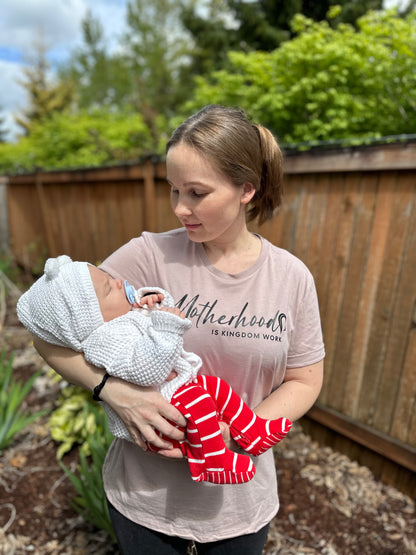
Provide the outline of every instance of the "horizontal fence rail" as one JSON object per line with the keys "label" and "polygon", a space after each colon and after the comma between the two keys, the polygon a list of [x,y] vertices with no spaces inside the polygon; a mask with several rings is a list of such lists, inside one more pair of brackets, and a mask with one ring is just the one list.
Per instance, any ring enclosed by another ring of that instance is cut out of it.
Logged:
{"label": "horizontal fence rail", "polygon": [[[379,477],[415,496],[416,441],[416,145],[411,143],[300,153],[288,153],[285,162],[285,193],[283,205],[273,220],[260,227],[251,226],[273,243],[287,249],[304,261],[314,275],[318,293],[326,350],[324,385],[318,403],[304,420],[308,431],[319,440],[326,441],[372,468]],[[75,258],[96,263],[143,230],[164,231],[179,226],[170,208],[169,189],[164,161],[150,159],[142,163],[95,169],[48,172],[8,177],[8,216],[11,248],[19,262],[28,267],[39,266],[46,257],[65,253]]]}

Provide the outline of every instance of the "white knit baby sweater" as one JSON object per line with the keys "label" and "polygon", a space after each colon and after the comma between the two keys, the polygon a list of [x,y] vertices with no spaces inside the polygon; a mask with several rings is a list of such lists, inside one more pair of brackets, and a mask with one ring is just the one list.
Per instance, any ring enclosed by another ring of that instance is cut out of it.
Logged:
{"label": "white knit baby sweater", "polygon": [[[169,401],[178,388],[194,379],[202,363],[198,355],[183,351],[183,333],[191,326],[191,322],[174,314],[158,310],[149,311],[138,309],[105,323],[91,333],[82,345],[85,357],[90,362],[96,366],[105,368],[108,374],[141,386],[156,386],[165,399]],[[103,402],[108,418],[110,431],[116,437],[133,441],[124,423],[108,405]],[[172,370],[177,371],[177,377],[166,383],[166,379]]]}

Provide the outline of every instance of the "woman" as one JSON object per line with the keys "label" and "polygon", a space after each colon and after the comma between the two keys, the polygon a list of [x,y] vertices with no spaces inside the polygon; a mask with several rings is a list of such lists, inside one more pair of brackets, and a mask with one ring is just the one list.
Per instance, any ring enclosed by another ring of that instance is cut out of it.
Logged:
{"label": "woman", "polygon": [[[282,156],[274,137],[266,128],[251,123],[241,111],[217,106],[207,106],[182,124],[173,134],[167,145],[167,178],[170,184],[172,207],[183,228],[160,234],[145,233],[119,249],[102,264],[102,268],[115,277],[123,276],[135,286],[144,283],[159,286],[171,292],[177,305],[194,324],[185,337],[184,347],[199,354],[203,361],[202,373],[221,376],[263,418],[274,419],[284,416],[293,421],[301,417],[315,402],[322,385],[324,352],[315,287],[310,272],[297,258],[248,230],[246,221],[258,218],[260,224],[271,217],[281,201]],[[109,378],[99,394],[123,420],[138,445],[116,439],[110,448],[103,470],[104,483],[115,531],[123,553],[185,554],[189,539],[196,541],[199,554],[261,554],[267,536],[268,524],[279,508],[273,453],[269,451],[256,460],[256,476],[247,484],[224,486],[192,483],[180,451],[158,436],[156,430],[173,439],[182,440],[182,434],[174,425],[185,426],[184,417],[155,391],[131,385],[115,378]],[[44,358],[69,381],[92,390],[101,382],[105,371],[88,365],[80,355],[35,341],[35,345]],[[159,457],[145,452],[146,440],[161,449]],[[231,447],[229,431],[224,424],[222,434]]]}

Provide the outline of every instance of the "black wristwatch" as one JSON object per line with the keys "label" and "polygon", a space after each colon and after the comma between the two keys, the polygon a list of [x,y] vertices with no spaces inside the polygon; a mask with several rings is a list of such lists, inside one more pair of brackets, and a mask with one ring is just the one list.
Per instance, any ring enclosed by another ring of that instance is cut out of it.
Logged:
{"label": "black wristwatch", "polygon": [[100,394],[106,382],[110,376],[108,373],[105,373],[102,380],[93,390],[93,400],[98,401],[100,401]]}

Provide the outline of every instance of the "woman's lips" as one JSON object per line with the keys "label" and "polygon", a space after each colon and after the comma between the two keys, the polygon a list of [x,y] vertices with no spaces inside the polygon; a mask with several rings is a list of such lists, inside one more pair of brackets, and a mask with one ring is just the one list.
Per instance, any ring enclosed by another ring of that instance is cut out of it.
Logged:
{"label": "woman's lips", "polygon": [[196,229],[201,225],[199,224],[188,224],[186,223],[184,224],[186,229],[191,231]]}

